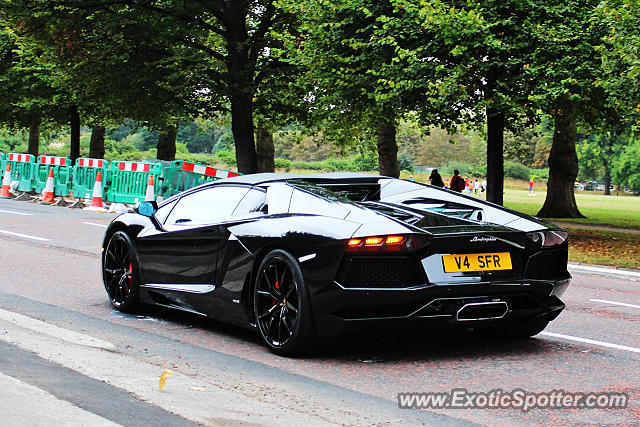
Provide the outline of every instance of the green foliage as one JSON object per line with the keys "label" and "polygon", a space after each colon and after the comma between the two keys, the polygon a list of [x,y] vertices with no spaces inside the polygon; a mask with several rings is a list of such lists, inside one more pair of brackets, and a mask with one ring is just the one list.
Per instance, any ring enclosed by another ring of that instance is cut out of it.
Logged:
{"label": "green foliage", "polygon": [[216,153],[216,156],[221,162],[231,166],[236,166],[237,164],[235,153],[234,153],[230,151],[220,151]]}
{"label": "green foliage", "polygon": [[26,136],[23,132],[15,132],[7,130],[0,130],[0,152],[4,153],[15,152],[21,152],[26,151],[27,147]]}
{"label": "green foliage", "polygon": [[287,159],[277,158],[275,158],[274,161],[275,168],[280,169],[285,169],[285,171],[287,171],[291,169],[292,165],[292,161]]}
{"label": "green foliage", "polygon": [[640,139],[636,139],[625,147],[620,156],[615,163],[613,170],[613,174],[614,182],[616,182],[624,188],[630,188],[636,193],[640,192]]}
{"label": "green foliage", "polygon": [[525,166],[521,164],[515,162],[509,161],[504,162],[504,176],[516,179],[526,180],[530,180],[530,170]]}
{"label": "green foliage", "polygon": [[415,159],[411,156],[406,154],[402,154],[398,156],[398,165],[400,170],[412,172],[414,171],[414,165]]}
{"label": "green foliage", "polygon": [[377,158],[372,155],[367,155],[357,154],[353,160],[354,166],[356,171],[373,171],[377,170],[378,166]]}
{"label": "green foliage", "polygon": [[640,126],[640,52],[637,48],[640,44],[640,0],[605,0],[600,5],[595,16],[599,19],[599,23],[607,32],[597,47],[602,60],[602,73],[596,84],[604,89],[621,116],[625,118],[636,122],[636,126]]}
{"label": "green foliage", "polygon": [[443,125],[445,120],[456,122],[460,117],[461,108],[451,109],[452,103],[435,101],[455,98],[458,105],[465,102],[457,76],[470,64],[482,60],[479,56],[488,35],[486,23],[473,11],[449,7],[445,2],[399,2],[390,0],[357,2],[348,0],[334,1],[319,0],[302,3],[290,2],[287,7],[305,17],[302,28],[304,34],[303,49],[296,49],[297,59],[310,69],[315,80],[315,99],[321,113],[332,113],[341,116],[350,111],[355,117],[361,117],[362,110],[368,110],[374,116],[388,116],[390,107],[399,112],[419,112],[423,122],[430,122],[436,113]]}

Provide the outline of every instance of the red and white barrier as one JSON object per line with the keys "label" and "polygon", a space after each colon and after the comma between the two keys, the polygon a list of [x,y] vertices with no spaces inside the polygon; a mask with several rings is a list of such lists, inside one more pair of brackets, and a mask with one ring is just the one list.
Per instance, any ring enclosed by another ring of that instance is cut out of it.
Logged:
{"label": "red and white barrier", "polygon": [[240,175],[237,173],[218,169],[208,166],[199,165],[183,162],[181,169],[187,172],[191,172],[203,175],[222,179],[227,178],[234,177]]}
{"label": "red and white barrier", "polygon": [[81,167],[99,168],[103,168],[105,160],[95,159],[78,159],[78,165]]}
{"label": "red and white barrier", "polygon": [[122,171],[145,172],[150,172],[151,166],[152,165],[147,163],[125,162],[120,162],[118,165],[118,169]]}
{"label": "red and white barrier", "polygon": [[48,156],[40,156],[40,164],[52,166],[66,166],[66,158],[62,157]]}
{"label": "red and white barrier", "polygon": [[8,160],[12,162],[16,162],[29,163],[33,160],[33,155],[29,154],[20,154],[10,153],[8,157]]}

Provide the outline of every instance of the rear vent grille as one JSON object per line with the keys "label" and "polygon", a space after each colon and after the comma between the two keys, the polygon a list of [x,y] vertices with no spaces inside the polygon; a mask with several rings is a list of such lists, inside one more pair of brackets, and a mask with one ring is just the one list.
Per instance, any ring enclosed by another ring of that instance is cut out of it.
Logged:
{"label": "rear vent grille", "polygon": [[354,288],[405,288],[424,284],[426,281],[418,263],[412,259],[400,257],[391,258],[373,257],[349,257],[344,260],[342,266],[338,275],[337,280],[343,287]]}
{"label": "rear vent grille", "polygon": [[556,250],[545,253],[541,253],[530,258],[526,268],[525,278],[530,279],[552,279],[567,275],[567,252],[565,248],[564,250]]}

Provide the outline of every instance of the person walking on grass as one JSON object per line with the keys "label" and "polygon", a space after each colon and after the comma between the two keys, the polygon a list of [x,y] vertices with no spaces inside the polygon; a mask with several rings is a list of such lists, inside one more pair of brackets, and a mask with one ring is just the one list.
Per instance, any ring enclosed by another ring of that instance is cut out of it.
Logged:
{"label": "person walking on grass", "polygon": [[465,181],[459,176],[459,172],[458,170],[454,170],[454,176],[451,178],[450,183],[450,188],[452,191],[461,192],[464,190],[465,186]]}
{"label": "person walking on grass", "polygon": [[432,186],[441,187],[441,188],[445,186],[445,185],[437,169],[433,169],[430,176],[429,177],[430,182]]}
{"label": "person walking on grass", "polygon": [[529,192],[528,196],[535,196],[534,189],[534,179],[532,176],[529,181]]}

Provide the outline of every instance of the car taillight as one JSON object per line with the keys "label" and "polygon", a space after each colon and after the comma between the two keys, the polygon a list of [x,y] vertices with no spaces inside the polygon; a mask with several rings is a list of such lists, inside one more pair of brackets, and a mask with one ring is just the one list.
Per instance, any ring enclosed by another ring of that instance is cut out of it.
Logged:
{"label": "car taillight", "polygon": [[357,238],[353,238],[348,241],[346,250],[349,252],[353,252],[400,251],[404,251],[414,249],[423,246],[428,242],[428,238],[423,237],[400,235],[391,235],[387,236],[376,236]]}
{"label": "car taillight", "polygon": [[568,232],[564,231],[559,231],[549,230],[542,232],[543,231],[537,232],[527,233],[527,237],[532,241],[537,244],[543,247],[551,247],[559,245],[565,242],[568,236]]}

